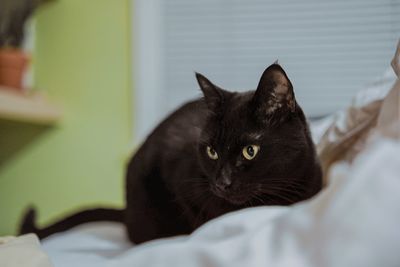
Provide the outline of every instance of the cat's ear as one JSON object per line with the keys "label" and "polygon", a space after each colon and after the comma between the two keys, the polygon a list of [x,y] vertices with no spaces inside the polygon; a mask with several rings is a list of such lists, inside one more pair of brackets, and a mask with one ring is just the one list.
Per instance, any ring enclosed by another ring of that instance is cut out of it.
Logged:
{"label": "cat's ear", "polygon": [[278,64],[274,63],[265,70],[262,75],[253,99],[252,105],[255,105],[256,111],[262,116],[270,116],[278,112],[282,114],[293,112],[295,111],[295,98],[292,85],[290,81],[282,67]]}
{"label": "cat's ear", "polygon": [[204,97],[208,107],[213,110],[215,110],[219,108],[222,102],[223,97],[223,93],[221,89],[220,89],[216,86],[204,76],[201,74],[196,72],[195,74],[199,85],[204,95]]}

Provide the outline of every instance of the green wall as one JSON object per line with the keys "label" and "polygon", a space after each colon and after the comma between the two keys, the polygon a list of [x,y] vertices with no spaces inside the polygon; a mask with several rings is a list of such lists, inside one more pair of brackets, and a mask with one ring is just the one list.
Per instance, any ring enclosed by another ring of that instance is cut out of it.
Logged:
{"label": "green wall", "polygon": [[[56,0],[38,11],[36,15],[36,32],[35,51],[33,61],[34,65],[35,87],[45,92],[51,101],[62,106],[64,113],[59,123],[49,128],[45,128],[0,167],[0,235],[14,234],[23,211],[30,204],[36,205],[39,212],[39,224],[47,223],[79,208],[98,205],[123,206],[123,188],[124,168],[129,156],[132,136],[131,128],[130,43],[130,28],[129,0]],[[2,134],[3,141],[7,138],[14,143],[18,141],[18,135],[11,135]],[[25,126],[21,125],[22,131]]]}

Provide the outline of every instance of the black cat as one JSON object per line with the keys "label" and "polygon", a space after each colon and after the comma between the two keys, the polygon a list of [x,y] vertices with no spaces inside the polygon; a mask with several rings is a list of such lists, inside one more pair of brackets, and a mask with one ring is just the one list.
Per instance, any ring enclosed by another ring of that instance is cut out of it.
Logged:
{"label": "black cat", "polygon": [[264,71],[256,91],[240,93],[226,91],[216,86],[199,73],[196,76],[204,97],[184,105],[163,121],[150,135],[129,163],[126,182],[126,208],[122,210],[101,209],[89,210],[78,213],[44,229],[37,229],[34,224],[34,210],[29,211],[22,224],[21,233],[34,232],[42,238],[56,232],[62,231],[84,222],[103,220],[120,221],[125,223],[130,240],[136,244],[158,238],[190,233],[203,223],[222,214],[247,207],[262,205],[288,205],[310,198],[321,189],[322,181],[321,170],[305,117],[295,99],[292,85],[284,71],[278,64],[273,64]]}

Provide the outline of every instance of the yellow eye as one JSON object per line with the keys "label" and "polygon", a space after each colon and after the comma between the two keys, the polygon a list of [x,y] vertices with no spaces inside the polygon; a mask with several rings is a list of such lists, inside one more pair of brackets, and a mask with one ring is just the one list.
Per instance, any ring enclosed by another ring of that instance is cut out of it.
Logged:
{"label": "yellow eye", "polygon": [[208,146],[207,147],[207,154],[210,159],[216,160],[218,159],[218,155],[217,153],[212,147]]}
{"label": "yellow eye", "polygon": [[260,148],[259,146],[255,145],[249,145],[245,147],[244,147],[242,151],[243,156],[248,160],[250,160],[254,159],[258,152],[259,152]]}

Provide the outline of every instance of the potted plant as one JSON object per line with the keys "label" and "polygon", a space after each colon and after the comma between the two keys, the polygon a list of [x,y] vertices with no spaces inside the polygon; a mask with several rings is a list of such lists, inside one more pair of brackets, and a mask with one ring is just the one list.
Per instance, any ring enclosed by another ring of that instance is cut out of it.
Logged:
{"label": "potted plant", "polygon": [[0,0],[0,85],[4,85],[11,88],[20,89],[22,88],[22,83],[23,75],[29,60],[28,55],[23,51],[22,47],[24,36],[24,29],[26,22],[36,8],[47,0]]}

